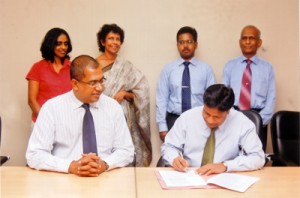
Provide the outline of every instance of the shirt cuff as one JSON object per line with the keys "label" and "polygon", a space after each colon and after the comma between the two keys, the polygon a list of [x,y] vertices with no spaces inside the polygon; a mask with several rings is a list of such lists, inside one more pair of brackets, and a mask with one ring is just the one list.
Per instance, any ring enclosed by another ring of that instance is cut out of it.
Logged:
{"label": "shirt cuff", "polygon": [[164,131],[168,131],[168,128],[166,123],[162,123],[158,125],[159,129],[160,132]]}

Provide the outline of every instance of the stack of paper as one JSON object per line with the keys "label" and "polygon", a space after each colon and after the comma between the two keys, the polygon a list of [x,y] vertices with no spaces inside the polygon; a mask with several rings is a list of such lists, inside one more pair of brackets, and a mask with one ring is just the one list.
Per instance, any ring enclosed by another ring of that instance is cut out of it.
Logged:
{"label": "stack of paper", "polygon": [[209,184],[217,185],[217,186],[240,192],[244,192],[252,185],[260,179],[256,177],[247,176],[239,174],[230,173],[226,173],[218,174],[208,178],[207,177],[203,177],[197,174],[194,170],[190,170],[186,172],[180,172],[173,170],[160,170],[156,172],[156,174],[158,179],[163,189],[170,189],[193,188],[212,188],[216,187]]}

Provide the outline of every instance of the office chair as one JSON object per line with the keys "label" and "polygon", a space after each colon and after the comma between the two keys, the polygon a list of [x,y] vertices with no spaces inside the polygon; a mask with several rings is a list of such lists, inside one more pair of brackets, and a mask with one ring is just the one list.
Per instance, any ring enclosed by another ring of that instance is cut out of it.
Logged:
{"label": "office chair", "polygon": [[274,154],[269,156],[273,162],[271,166],[300,166],[300,132],[299,128],[300,122],[300,112],[290,111],[277,111],[273,116],[271,120],[271,136],[273,147]]}
{"label": "office chair", "polygon": [[[262,144],[266,145],[266,139],[263,138],[263,124],[262,119],[258,112],[251,110],[242,110],[241,112],[246,116],[254,123],[256,127],[256,131],[259,137],[262,142]],[[264,152],[266,152],[265,149]]]}
{"label": "office chair", "polygon": [[[2,164],[3,164],[11,158],[8,156],[0,156],[0,166],[2,166]],[[1,144],[1,138],[2,128],[1,115],[0,117],[0,146]]]}
{"label": "office chair", "polygon": [[[262,140],[262,136],[263,130],[262,131],[263,125],[263,124],[261,116],[256,111],[248,110],[242,110],[244,111],[240,111],[246,116],[255,124],[257,133],[260,139],[261,140]],[[166,166],[162,157],[160,157],[158,161],[156,166],[159,167],[164,167]],[[268,161],[268,160],[266,157],[266,161],[265,165]]]}

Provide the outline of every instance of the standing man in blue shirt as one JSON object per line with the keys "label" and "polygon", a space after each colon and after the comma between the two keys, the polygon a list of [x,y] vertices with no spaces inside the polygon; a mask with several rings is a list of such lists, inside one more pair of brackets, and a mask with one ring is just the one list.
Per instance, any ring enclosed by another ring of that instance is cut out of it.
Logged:
{"label": "standing man in blue shirt", "polygon": [[[203,105],[203,96],[205,89],[216,82],[214,74],[211,66],[194,57],[198,45],[197,38],[197,32],[194,28],[187,26],[180,28],[177,34],[177,48],[181,57],[178,59],[166,65],[162,71],[158,82],[156,96],[156,121],[158,125],[161,139],[163,142],[167,133],[171,128],[178,117],[185,111],[191,108]],[[187,103],[184,98],[189,98]],[[186,78],[186,73],[188,76],[188,81]]]}
{"label": "standing man in blue shirt", "polygon": [[[224,84],[229,85],[234,91],[235,95],[235,99],[234,108],[238,110],[249,110],[249,109],[257,111],[261,116],[263,121],[264,127],[264,134],[261,138],[263,145],[263,150],[266,151],[267,133],[267,126],[274,112],[275,104],[276,93],[275,86],[275,77],[273,68],[271,64],[256,55],[258,49],[262,44],[261,35],[260,30],[256,27],[252,25],[248,25],[242,29],[240,38],[239,42],[241,50],[243,55],[239,57],[229,61],[225,66],[223,71],[223,75],[222,79]],[[245,108],[242,104],[242,96],[243,84],[250,85],[249,102],[249,106]],[[249,83],[244,81],[243,77],[245,69],[248,63],[250,67],[251,78]]]}

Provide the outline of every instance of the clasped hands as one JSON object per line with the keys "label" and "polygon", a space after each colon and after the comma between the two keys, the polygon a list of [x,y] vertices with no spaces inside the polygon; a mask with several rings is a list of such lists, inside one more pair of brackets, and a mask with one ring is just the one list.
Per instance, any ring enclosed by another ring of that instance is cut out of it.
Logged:
{"label": "clasped hands", "polygon": [[94,153],[90,153],[88,154],[82,154],[82,158],[78,159],[80,160],[74,161],[72,162],[69,167],[69,173],[77,175],[83,177],[94,177],[98,176],[107,169],[107,164],[98,156]]}
{"label": "clasped hands", "polygon": [[[205,176],[213,174],[222,173],[226,171],[228,169],[222,164],[224,163],[219,163],[217,164],[207,164],[196,169],[195,172],[200,175],[205,175]],[[178,156],[173,160],[172,167],[176,170],[182,172],[188,171],[187,170],[189,166],[189,163],[184,159],[180,156]]]}

